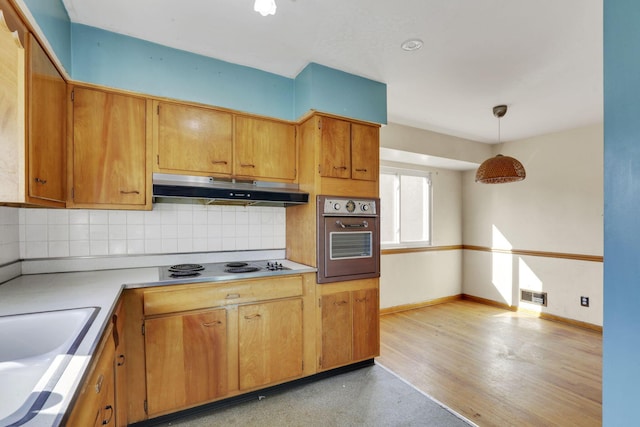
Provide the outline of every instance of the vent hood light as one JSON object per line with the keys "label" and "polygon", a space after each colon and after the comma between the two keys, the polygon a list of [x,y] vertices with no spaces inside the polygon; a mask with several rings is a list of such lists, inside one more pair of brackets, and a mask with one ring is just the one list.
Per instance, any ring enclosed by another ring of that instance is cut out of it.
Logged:
{"label": "vent hood light", "polygon": [[243,181],[216,179],[209,177],[153,173],[153,199],[173,198],[178,199],[204,200],[206,204],[218,204],[252,206],[266,206],[285,207],[308,203],[309,194],[298,189],[298,184],[256,181]]}
{"label": "vent hood light", "polygon": [[256,0],[254,6],[254,11],[258,12],[263,16],[271,15],[275,15],[277,7],[274,0]]}

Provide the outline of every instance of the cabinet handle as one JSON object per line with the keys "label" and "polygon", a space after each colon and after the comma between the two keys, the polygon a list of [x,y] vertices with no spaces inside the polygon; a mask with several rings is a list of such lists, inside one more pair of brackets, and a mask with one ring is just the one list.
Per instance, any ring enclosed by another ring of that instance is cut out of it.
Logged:
{"label": "cabinet handle", "polygon": [[347,304],[347,301],[343,300],[344,301],[340,301],[334,302],[334,305],[339,306]]}
{"label": "cabinet handle", "polygon": [[222,160],[212,160],[211,163],[214,164],[221,164],[225,165],[229,162]]}
{"label": "cabinet handle", "polygon": [[241,162],[240,166],[242,167],[246,167],[255,168],[255,165],[253,164],[242,164]]}
{"label": "cabinet handle", "polygon": [[34,180],[37,184],[41,184],[43,185],[47,183],[47,180],[44,180],[37,177],[36,176]]}
{"label": "cabinet handle", "polygon": [[104,376],[101,374],[96,382],[95,386],[95,390],[98,395],[101,392],[102,386],[104,380]]}
{"label": "cabinet handle", "polygon": [[336,170],[346,170],[347,168],[347,166],[334,166],[333,169]]}
{"label": "cabinet handle", "polygon": [[236,293],[232,293],[234,294],[227,294],[226,299],[235,299],[240,298],[240,294]]}
{"label": "cabinet handle", "polygon": [[355,170],[358,172],[367,172],[367,169],[365,168],[356,168]]}
{"label": "cabinet handle", "polygon": [[202,326],[207,327],[217,326],[222,324],[222,322],[220,321],[215,321],[213,322],[204,322],[203,321]]}
{"label": "cabinet handle", "polygon": [[256,318],[261,318],[261,315],[258,313],[251,315],[246,315],[243,317],[247,320],[248,320]]}
{"label": "cabinet handle", "polygon": [[140,194],[140,192],[136,190],[132,190],[128,191],[120,190],[120,193],[123,194]]}
{"label": "cabinet handle", "polygon": [[125,363],[125,355],[122,354],[118,356],[118,359],[117,366],[123,366]]}
{"label": "cabinet handle", "polygon": [[110,411],[109,416],[108,418],[103,420],[102,423],[102,425],[106,425],[110,423],[112,419],[114,414],[114,410],[112,405],[108,405],[103,409]]}
{"label": "cabinet handle", "polygon": [[355,301],[359,303],[368,301],[368,299],[367,298],[357,299],[356,297]]}

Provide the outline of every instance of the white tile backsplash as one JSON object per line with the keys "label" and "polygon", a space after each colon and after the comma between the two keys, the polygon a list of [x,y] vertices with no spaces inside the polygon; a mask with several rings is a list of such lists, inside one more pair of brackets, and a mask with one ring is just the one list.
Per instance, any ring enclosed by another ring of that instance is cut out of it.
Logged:
{"label": "white tile backsplash", "polygon": [[155,203],[152,211],[118,211],[108,210],[8,208],[0,207],[0,264],[22,259],[133,254],[137,255],[257,249],[281,249],[285,247],[286,217],[286,208],[223,206],[210,206],[198,204],[166,203]]}

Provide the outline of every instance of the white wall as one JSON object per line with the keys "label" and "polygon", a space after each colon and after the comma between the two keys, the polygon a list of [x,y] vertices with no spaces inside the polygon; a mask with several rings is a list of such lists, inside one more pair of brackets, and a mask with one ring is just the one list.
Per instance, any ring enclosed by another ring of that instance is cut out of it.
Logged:
{"label": "white wall", "polygon": [[[462,273],[462,250],[446,250],[445,251],[419,252],[382,255],[381,261],[380,297],[382,309],[432,300],[461,293]],[[434,246],[460,245],[462,240],[461,228],[462,202],[462,172],[450,171],[412,165],[403,165],[395,163],[383,163],[390,166],[402,166],[431,172],[433,200],[433,231],[432,241]]]}
{"label": "white wall", "polygon": [[[465,172],[463,180],[463,244],[502,249],[526,250],[603,256],[603,126],[596,125],[504,144],[493,151],[518,158],[526,168],[527,178],[522,182],[497,185],[482,185],[474,182],[475,171]],[[548,307],[542,307],[541,311],[602,326],[602,263],[541,257],[521,256],[466,250],[463,259],[463,292],[512,305],[519,305],[519,287],[548,292]],[[583,295],[590,297],[590,308],[581,307],[579,298]]]}

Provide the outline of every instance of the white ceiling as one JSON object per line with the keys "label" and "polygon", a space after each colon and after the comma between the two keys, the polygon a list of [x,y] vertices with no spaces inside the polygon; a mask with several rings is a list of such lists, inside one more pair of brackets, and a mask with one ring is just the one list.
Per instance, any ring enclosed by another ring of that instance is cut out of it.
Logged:
{"label": "white ceiling", "polygon": [[[510,141],[600,122],[603,118],[602,25],[602,0],[277,0],[277,15],[264,17],[253,11],[253,0],[63,0],[72,21],[128,35],[293,78],[311,61],[388,84],[388,121],[489,143],[497,142],[497,120],[492,114],[493,105],[506,103],[510,110],[501,121],[501,141]],[[410,37],[424,40],[423,49],[406,53],[399,46]]]}

